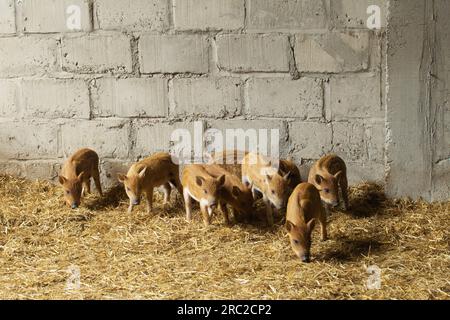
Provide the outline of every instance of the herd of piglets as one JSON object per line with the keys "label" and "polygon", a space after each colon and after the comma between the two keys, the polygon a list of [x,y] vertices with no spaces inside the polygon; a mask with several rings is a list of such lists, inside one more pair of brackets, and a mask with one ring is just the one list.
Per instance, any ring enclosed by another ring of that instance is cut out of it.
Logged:
{"label": "herd of piglets", "polygon": [[[134,206],[138,206],[144,193],[146,198],[147,212],[151,212],[153,204],[153,190],[161,186],[164,196],[164,204],[169,202],[172,188],[177,189],[184,201],[187,221],[192,220],[192,200],[199,203],[200,209],[205,226],[210,225],[213,212],[216,207],[222,213],[226,224],[230,223],[228,207],[236,221],[247,221],[253,218],[255,211],[254,203],[258,198],[262,198],[265,208],[267,223],[271,226],[274,222],[274,215],[286,208],[286,219],[285,226],[293,251],[302,262],[310,262],[311,235],[316,223],[320,223],[322,240],[327,240],[327,216],[330,208],[340,204],[339,189],[341,191],[345,210],[349,209],[348,192],[348,185],[345,162],[335,154],[326,155],[313,164],[310,170],[307,182],[302,182],[299,170],[292,160],[280,159],[277,164],[271,159],[259,154],[248,152],[224,151],[212,156],[208,164],[193,164],[185,165],[180,177],[179,166],[173,162],[170,154],[163,152],[156,153],[132,165],[126,174],[118,174],[118,181],[123,184],[129,199],[128,213],[132,212]],[[65,202],[74,210],[80,206],[82,196],[90,192],[90,179],[93,179],[100,196],[103,196],[99,172],[99,156],[95,151],[85,148],[77,151],[66,160],[59,176],[59,181],[63,189]],[[226,169],[224,158],[227,153],[243,155],[240,160],[242,176],[240,177]]]}

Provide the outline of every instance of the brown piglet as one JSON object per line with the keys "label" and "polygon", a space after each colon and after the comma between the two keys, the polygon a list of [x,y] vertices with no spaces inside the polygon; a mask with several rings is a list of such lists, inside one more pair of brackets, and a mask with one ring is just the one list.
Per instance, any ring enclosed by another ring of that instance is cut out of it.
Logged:
{"label": "brown piglet", "polygon": [[[235,149],[230,149],[232,150],[227,150],[216,152],[209,154],[210,159],[210,163],[219,165],[226,170],[239,176],[242,176],[241,171],[241,165],[244,158],[249,152]],[[279,174],[283,176],[289,173],[289,186],[292,190],[301,182],[301,175],[299,170],[294,161],[290,158],[279,160]]]}
{"label": "brown piglet", "polygon": [[290,173],[287,173],[283,176],[280,175],[277,168],[272,167],[271,161],[260,155],[252,153],[248,153],[243,159],[242,168],[242,181],[246,186],[251,186],[254,200],[256,199],[258,191],[262,195],[266,208],[266,215],[268,224],[273,226],[273,212],[272,205],[277,210],[284,208],[289,194],[289,181]]}
{"label": "brown piglet", "polygon": [[153,205],[153,192],[155,187],[162,186],[164,194],[164,204],[168,203],[170,199],[170,195],[172,188],[176,188],[182,195],[182,189],[179,174],[179,166],[173,163],[170,154],[163,152],[159,152],[136,163],[131,166],[126,175],[122,174],[117,175],[119,182],[123,183],[127,194],[129,198],[129,203],[128,212],[131,213],[134,206],[139,205],[140,203],[142,193],[145,193],[147,201],[147,212],[150,213]]}
{"label": "brown piglet", "polygon": [[288,201],[286,216],[286,224],[285,226],[289,236],[292,249],[297,256],[304,262],[310,262],[311,235],[317,220],[321,223],[322,240],[327,240],[327,232],[326,228],[327,224],[326,217],[326,212],[322,204],[318,190],[311,183],[301,183],[295,188]]}
{"label": "brown piglet", "polygon": [[251,190],[251,187],[245,186],[237,176],[231,173],[219,165],[212,164],[212,165],[204,165],[205,170],[213,177],[218,178],[223,175],[225,178],[224,184],[220,191],[219,209],[222,211],[226,225],[229,224],[227,205],[230,205],[233,215],[237,221],[250,216],[253,210],[253,198]]}
{"label": "brown piglet", "polygon": [[217,178],[208,173],[204,165],[198,164],[192,164],[184,167],[181,182],[183,187],[183,191],[186,213],[186,220],[191,221],[192,217],[191,198],[198,202],[199,202],[205,226],[210,225],[210,220],[214,209],[219,203],[221,190],[225,182],[225,175],[221,175]]}
{"label": "brown piglet", "polygon": [[64,197],[65,201],[72,209],[76,209],[81,204],[81,197],[90,192],[90,187],[91,183],[89,179],[93,178],[96,188],[100,195],[103,196],[100,180],[99,169],[99,158],[96,152],[87,148],[83,148],[76,152],[67,159],[62,168],[59,177],[59,181],[64,191]]}
{"label": "brown piglet", "polygon": [[308,178],[308,182],[314,185],[319,190],[322,201],[327,205],[327,209],[328,211],[328,206],[333,207],[337,206],[340,202],[339,193],[339,186],[341,189],[345,210],[349,210],[348,189],[348,185],[346,165],[344,161],[341,158],[334,154],[330,154],[321,158],[311,167]]}
{"label": "brown piglet", "polygon": [[280,159],[279,162],[279,168],[280,174],[284,176],[285,174],[289,173],[289,186],[293,191],[297,185],[301,183],[301,177],[300,172],[298,168],[291,158],[287,158],[289,159]]}

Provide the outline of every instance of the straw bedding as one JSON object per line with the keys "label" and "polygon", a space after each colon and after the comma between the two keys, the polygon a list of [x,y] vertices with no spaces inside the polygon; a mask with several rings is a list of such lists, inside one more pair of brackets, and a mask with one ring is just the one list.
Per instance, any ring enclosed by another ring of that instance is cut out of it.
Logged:
{"label": "straw bedding", "polygon": [[[267,229],[261,213],[261,220],[245,225],[224,226],[220,214],[215,215],[212,228],[204,229],[197,209],[194,213],[195,221],[188,223],[184,220],[184,211],[179,197],[173,193],[171,204],[165,207],[161,203],[161,196],[157,193],[154,212],[149,216],[142,203],[132,214],[126,214],[127,200],[121,188],[113,189],[101,200],[95,192],[85,199],[80,209],[71,210],[63,205],[61,189],[48,182],[24,180],[0,175],[0,298],[7,299],[208,299],[450,299],[450,256],[449,249],[450,203],[430,204],[405,200],[391,201],[384,197],[382,188],[371,184],[361,184],[350,189],[352,210],[349,214],[335,210],[329,218],[329,241],[319,242],[319,228],[315,229],[311,264],[302,264],[292,253],[280,217],[275,228]],[[367,289],[367,266],[376,265],[381,269],[381,290]],[[70,290],[66,287],[71,265],[80,269],[80,288]]]}

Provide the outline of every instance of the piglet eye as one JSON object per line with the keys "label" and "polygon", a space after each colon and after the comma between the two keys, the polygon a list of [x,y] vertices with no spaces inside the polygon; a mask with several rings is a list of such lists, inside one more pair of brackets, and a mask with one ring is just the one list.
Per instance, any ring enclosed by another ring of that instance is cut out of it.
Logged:
{"label": "piglet eye", "polygon": [[126,189],[127,191],[131,191],[130,188],[127,187]]}
{"label": "piglet eye", "polygon": [[324,189],[325,193],[329,193],[330,190],[328,189]]}
{"label": "piglet eye", "polygon": [[67,189],[66,194],[70,194],[70,191],[68,190]]}
{"label": "piglet eye", "polygon": [[204,190],[204,193],[207,194],[209,192],[206,190]]}
{"label": "piglet eye", "polygon": [[293,240],[294,244],[299,244],[299,241],[297,240]]}
{"label": "piglet eye", "polygon": [[275,194],[275,191],[273,190],[270,191],[272,192],[270,193]]}

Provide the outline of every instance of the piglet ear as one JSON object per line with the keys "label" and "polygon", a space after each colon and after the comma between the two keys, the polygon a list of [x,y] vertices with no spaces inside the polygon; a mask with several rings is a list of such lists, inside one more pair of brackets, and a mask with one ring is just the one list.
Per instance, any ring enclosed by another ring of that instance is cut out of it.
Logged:
{"label": "piglet ear", "polygon": [[223,186],[225,182],[225,175],[223,175],[218,178],[218,182],[219,186]]}
{"label": "piglet ear", "polygon": [[315,182],[319,185],[321,184],[324,179],[321,175],[317,174],[315,176]]}
{"label": "piglet ear", "polygon": [[117,178],[120,183],[124,183],[127,179],[127,176],[123,174],[119,174],[118,173]]}
{"label": "piglet ear", "polygon": [[145,175],[147,167],[144,167],[138,174],[139,178],[143,178]]}
{"label": "piglet ear", "polygon": [[285,181],[289,181],[289,180],[291,176],[291,172],[286,173],[283,177],[283,178]]}
{"label": "piglet ear", "polygon": [[289,232],[295,227],[293,223],[288,220],[287,219],[285,226],[286,231]]}
{"label": "piglet ear", "polygon": [[63,176],[60,175],[58,178],[61,185],[65,184],[67,181],[67,179]]}
{"label": "piglet ear", "polygon": [[313,228],[314,230],[316,219],[314,218],[310,220],[307,224],[307,228],[309,232],[312,232]]}
{"label": "piglet ear", "polygon": [[78,177],[78,180],[83,180],[83,179],[85,175],[85,171],[83,171],[78,175],[77,179]]}
{"label": "piglet ear", "polygon": [[337,180],[338,179],[341,177],[342,173],[342,171],[338,171],[334,176]]}

